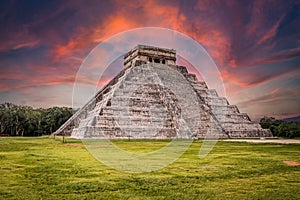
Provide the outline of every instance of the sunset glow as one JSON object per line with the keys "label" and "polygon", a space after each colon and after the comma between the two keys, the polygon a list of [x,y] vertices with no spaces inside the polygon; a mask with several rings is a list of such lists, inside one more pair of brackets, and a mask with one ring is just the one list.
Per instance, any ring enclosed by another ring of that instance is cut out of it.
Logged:
{"label": "sunset glow", "polygon": [[[264,115],[279,118],[293,117],[300,115],[300,17],[299,13],[300,5],[299,1],[219,1],[204,0],[200,1],[160,1],[156,0],[144,1],[124,1],[120,0],[106,1],[2,1],[0,8],[0,22],[1,26],[0,47],[0,103],[8,102],[36,107],[67,106],[72,106],[72,91],[77,71],[83,61],[92,49],[105,40],[120,32],[136,28],[149,27],[158,27],[171,29],[182,33],[192,38],[202,45],[211,56],[217,65],[224,83],[227,97],[230,103],[238,106],[241,112],[247,112],[252,119],[258,119]],[[115,72],[108,73],[97,85],[102,86],[114,76]],[[83,84],[87,86],[91,83],[91,78],[87,77]],[[179,63],[189,65],[188,61],[183,58]],[[195,70],[190,66],[190,71]]]}

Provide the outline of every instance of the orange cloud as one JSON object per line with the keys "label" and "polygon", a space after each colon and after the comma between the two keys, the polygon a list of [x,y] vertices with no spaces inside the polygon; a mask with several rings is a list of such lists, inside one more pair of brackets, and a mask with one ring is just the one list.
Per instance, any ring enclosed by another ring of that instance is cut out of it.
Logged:
{"label": "orange cloud", "polygon": [[233,58],[229,60],[229,65],[232,67],[237,67],[237,65],[238,67],[237,60]]}
{"label": "orange cloud", "polygon": [[[53,52],[57,60],[65,58],[70,58],[79,52],[85,52],[89,50],[99,42],[106,40],[109,37],[122,31],[145,26],[152,26],[170,28],[188,35],[203,45],[215,61],[217,65],[223,67],[230,56],[230,38],[208,20],[197,19],[191,23],[187,20],[187,16],[181,11],[179,6],[175,4],[168,4],[157,1],[141,1],[133,2],[115,1],[116,10],[104,19],[106,20],[99,19],[98,23],[91,26],[78,28],[73,37],[65,44],[59,44],[55,46]],[[202,79],[200,75],[196,73],[199,79]]]}
{"label": "orange cloud", "polygon": [[[162,5],[159,1],[142,1],[133,2],[115,1],[116,10],[109,15],[102,19],[99,19],[98,23],[93,25],[89,27],[82,27],[77,29],[74,37],[69,40],[66,44],[59,44],[54,47],[53,51],[56,58],[60,58],[64,57],[69,56],[77,52],[87,51],[87,47],[93,46],[100,42],[105,40],[113,35],[118,33],[124,31],[135,28],[149,26],[166,27],[171,28],[177,30],[182,28],[182,24],[185,20],[185,16],[179,12],[179,8],[178,7],[165,4]],[[137,13],[136,9],[139,9]]]}

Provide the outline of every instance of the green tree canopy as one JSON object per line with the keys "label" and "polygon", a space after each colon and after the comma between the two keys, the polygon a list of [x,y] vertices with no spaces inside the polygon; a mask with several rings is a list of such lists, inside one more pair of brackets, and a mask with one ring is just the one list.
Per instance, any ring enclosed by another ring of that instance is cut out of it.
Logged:
{"label": "green tree canopy", "polygon": [[72,109],[67,107],[54,107],[46,109],[41,108],[37,109],[33,109],[32,107],[28,106],[19,106],[9,103],[0,104],[0,135],[23,136],[35,136],[51,134],[53,132],[57,129],[67,120],[72,116]]}
{"label": "green tree canopy", "polygon": [[260,121],[260,126],[261,124],[262,128],[270,129],[274,136],[282,137],[286,137],[291,138],[300,137],[300,123],[299,121],[289,122],[285,122],[281,120],[278,120],[272,117],[263,117]]}

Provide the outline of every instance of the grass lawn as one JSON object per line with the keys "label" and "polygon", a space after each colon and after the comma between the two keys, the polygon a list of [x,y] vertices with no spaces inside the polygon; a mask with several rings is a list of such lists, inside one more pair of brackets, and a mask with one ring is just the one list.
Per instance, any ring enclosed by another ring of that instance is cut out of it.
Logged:
{"label": "grass lawn", "polygon": [[[199,159],[198,154],[202,141],[195,141],[185,153],[174,163],[158,171],[147,173],[127,173],[112,169],[99,162],[91,156],[79,140],[67,139],[67,143],[62,143],[61,139],[56,139],[45,137],[26,138],[16,137],[2,137],[0,141],[0,199],[7,199],[300,199],[300,166],[289,166],[282,161],[292,161],[300,163],[300,145],[264,144],[229,142],[218,142],[210,154],[203,159]],[[141,147],[143,152],[166,145],[168,141],[134,141],[114,141],[120,147],[132,151],[141,151],[136,147]]]}

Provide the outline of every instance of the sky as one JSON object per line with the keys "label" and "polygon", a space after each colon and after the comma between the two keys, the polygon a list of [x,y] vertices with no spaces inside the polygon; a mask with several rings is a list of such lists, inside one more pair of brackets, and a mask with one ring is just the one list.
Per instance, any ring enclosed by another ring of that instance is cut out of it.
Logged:
{"label": "sky", "polygon": [[[0,0],[0,103],[9,102],[21,105],[27,105],[35,107],[72,106],[72,96],[73,86],[77,72],[87,55],[100,43],[122,32],[137,28],[150,27],[168,28],[182,33],[193,39],[203,46],[215,62],[220,72],[224,84],[226,95],[230,103],[238,106],[241,112],[246,112],[254,120],[258,119],[263,116],[271,116],[278,118],[300,116],[300,1],[278,0],[274,1],[260,0],[224,0],[182,1],[174,0],[166,1],[162,0],[134,1],[114,0],[110,1],[76,0],[18,0],[14,1],[6,0]],[[115,74],[108,71],[106,77],[108,81]],[[86,85],[90,84],[87,78]]]}

